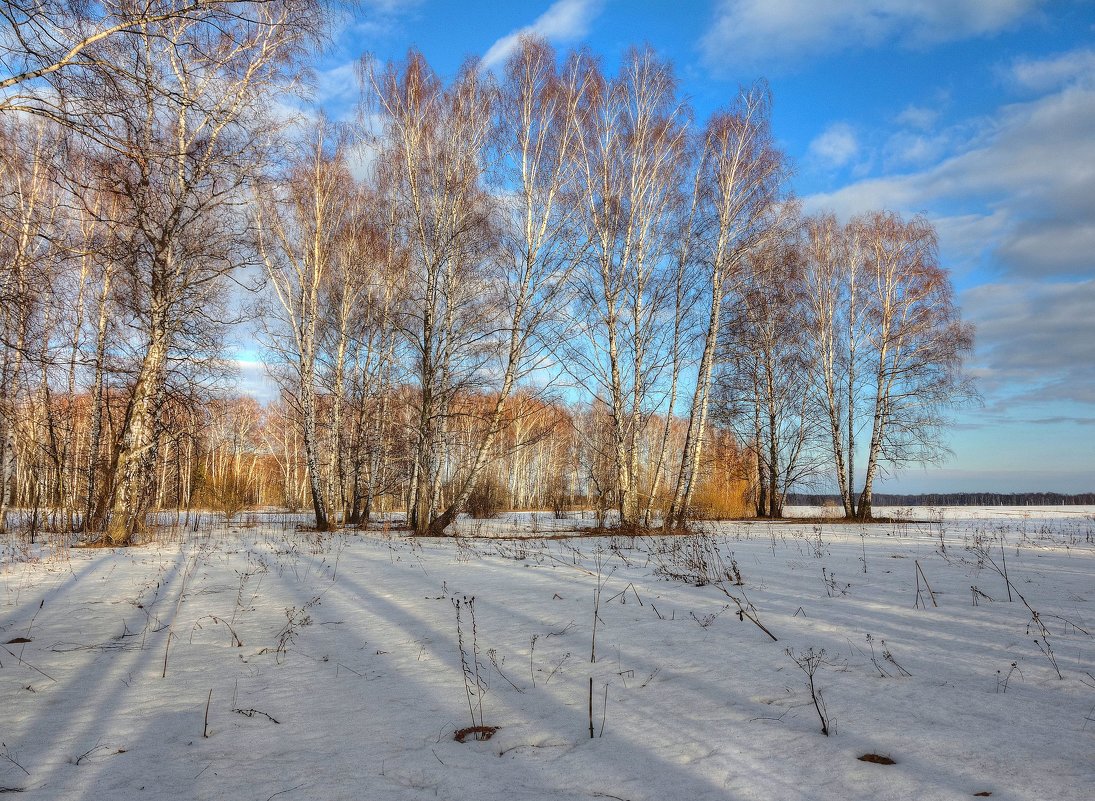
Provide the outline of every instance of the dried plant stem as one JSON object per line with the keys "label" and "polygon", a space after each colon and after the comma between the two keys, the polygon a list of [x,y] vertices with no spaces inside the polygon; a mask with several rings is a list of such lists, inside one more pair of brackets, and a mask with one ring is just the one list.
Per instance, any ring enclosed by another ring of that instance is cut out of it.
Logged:
{"label": "dried plant stem", "polygon": [[602,720],[598,736],[603,736],[607,714],[607,704],[608,688],[609,686],[606,682],[605,687],[602,714]]}
{"label": "dried plant stem", "polygon": [[1009,602],[1013,602],[1011,586],[1011,583],[1007,573],[1006,561],[1003,542],[1001,541],[1000,545],[1001,551],[1002,573],[1007,589]]}
{"label": "dried plant stem", "polygon": [[923,579],[924,585],[932,601],[934,607],[938,606],[934,593],[931,589],[921,566],[918,560],[914,560],[917,585],[917,590],[916,599],[914,603],[914,607],[922,605],[926,606],[923,602],[921,596],[920,580]]}
{"label": "dried plant stem", "polygon": [[182,601],[185,595],[187,582],[197,563],[197,557],[195,554],[191,559],[189,564],[183,574],[180,589],[175,608],[175,613],[172,618],[172,622],[168,628],[168,633],[165,648],[164,663],[161,678],[166,678],[169,656],[170,646],[172,639],[175,635],[173,630],[175,621],[177,618]]}
{"label": "dried plant stem", "polygon": [[589,676],[589,704],[588,708],[589,714],[589,733],[591,740],[594,736],[593,709],[593,677]]}

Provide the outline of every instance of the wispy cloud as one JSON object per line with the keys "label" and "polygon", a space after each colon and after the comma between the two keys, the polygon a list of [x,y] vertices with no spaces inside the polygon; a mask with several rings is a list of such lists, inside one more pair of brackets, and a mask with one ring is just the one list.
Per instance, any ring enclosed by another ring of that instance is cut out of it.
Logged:
{"label": "wispy cloud", "polygon": [[354,60],[316,73],[316,86],[315,103],[322,107],[335,107],[342,108],[351,104],[360,96],[360,84],[357,76],[358,62]]}
{"label": "wispy cloud", "polygon": [[509,33],[496,41],[487,51],[482,58],[482,67],[489,69],[503,62],[517,46],[522,35],[537,35],[554,42],[567,42],[579,39],[588,33],[591,22],[600,12],[603,4],[601,0],[557,0],[548,9],[529,25]]}
{"label": "wispy cloud", "polygon": [[846,123],[838,122],[830,125],[810,143],[808,151],[811,158],[830,168],[837,168],[845,166],[855,159],[859,152],[859,145],[855,132],[851,126]]}
{"label": "wispy cloud", "polygon": [[1020,59],[1013,64],[1010,70],[1010,76],[1017,85],[1026,89],[1042,92],[1057,89],[1065,85],[1077,82],[1089,83],[1095,79],[1095,50],[1081,49],[1044,59]]}
{"label": "wispy cloud", "polygon": [[739,64],[750,65],[796,62],[834,52],[893,44],[909,47],[924,47],[932,44],[994,34],[1014,24],[1042,4],[1043,0],[876,0],[723,0],[718,5],[712,26],[700,43],[708,64],[717,67]]}
{"label": "wispy cloud", "polygon": [[983,248],[1010,274],[1027,277],[1077,277],[1089,275],[1095,267],[1095,141],[1095,81],[1091,86],[1077,83],[1031,101],[1003,106],[994,116],[977,124],[974,134],[954,138],[967,143],[957,151],[951,146],[946,157],[916,171],[867,179],[806,199],[807,208],[832,208],[844,216],[881,206],[911,213],[934,208],[941,217],[948,213],[993,218],[996,238],[983,243]]}
{"label": "wispy cloud", "polygon": [[336,37],[348,34],[359,39],[375,38],[389,35],[398,29],[402,20],[421,6],[423,0],[358,0],[355,7],[337,7],[332,11]]}
{"label": "wispy cloud", "polygon": [[949,136],[932,136],[917,132],[899,131],[890,137],[886,143],[884,149],[886,164],[901,167],[920,167],[937,161],[952,143]]}
{"label": "wispy cloud", "polygon": [[929,130],[934,126],[939,117],[939,111],[935,108],[924,106],[909,105],[897,115],[897,123],[919,130]]}

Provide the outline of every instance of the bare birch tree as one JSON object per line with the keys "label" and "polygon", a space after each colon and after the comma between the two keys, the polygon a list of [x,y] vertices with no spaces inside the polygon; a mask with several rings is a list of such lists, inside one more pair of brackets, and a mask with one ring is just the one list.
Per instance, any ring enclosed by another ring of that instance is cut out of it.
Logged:
{"label": "bare birch tree", "polygon": [[[815,390],[829,433],[831,455],[846,517],[871,519],[873,486],[881,468],[935,460],[943,450],[940,432],[948,409],[976,397],[962,367],[972,347],[973,329],[961,320],[947,272],[939,266],[934,228],[921,216],[906,220],[891,212],[872,212],[841,226],[828,214],[807,222],[807,267],[811,307],[809,323]],[[858,487],[855,466],[862,447],[858,434],[868,432],[863,486]]]}
{"label": "bare birch tree", "polygon": [[488,462],[507,416],[511,395],[528,372],[545,366],[544,327],[558,316],[570,276],[583,250],[576,236],[575,178],[577,169],[578,109],[587,88],[588,73],[580,57],[573,59],[559,74],[554,51],[542,40],[525,38],[505,66],[504,79],[496,106],[494,146],[497,157],[498,192],[503,193],[500,247],[496,258],[487,264],[489,279],[498,292],[493,323],[500,376],[493,403],[475,447],[474,456],[445,510],[431,524],[431,531],[437,533],[450,524],[474,490]]}
{"label": "bare birch tree", "polygon": [[286,180],[255,200],[260,254],[275,301],[270,307],[267,331],[271,336],[269,344],[290,372],[282,388],[299,415],[311,500],[318,530],[327,530],[331,524],[327,488],[324,484],[320,450],[318,386],[318,371],[324,325],[322,317],[327,310],[322,303],[335,267],[335,253],[349,203],[352,199],[353,181],[346,164],[343,142],[330,140],[328,125],[322,119],[315,127],[312,136],[288,166]]}
{"label": "bare birch tree", "polygon": [[[314,0],[150,0],[146,2],[112,0],[90,3],[79,0],[31,0],[16,2],[0,2],[0,113],[17,111],[54,121],[109,146],[125,146],[116,129],[102,124],[101,109],[87,99],[102,88],[117,83],[129,83],[134,77],[134,61],[120,56],[140,48],[149,35],[168,30],[202,30],[213,35],[204,42],[169,36],[162,37],[160,43],[177,61],[206,60],[227,43],[215,41],[220,34],[248,51],[257,39],[269,39],[272,33],[280,40],[279,57],[285,65],[298,44],[319,41],[323,23],[322,5]],[[169,83],[160,87],[167,97],[173,92]]]}
{"label": "bare birch tree", "polygon": [[62,202],[51,154],[58,141],[43,123],[0,123],[0,530],[4,530],[8,503],[15,466],[16,437],[20,402],[28,398],[32,386],[41,384],[32,374],[48,368],[44,327],[62,304],[54,295],[55,269],[64,249],[59,230],[59,212]]}
{"label": "bare birch tree", "polygon": [[485,189],[485,149],[489,139],[495,90],[473,63],[465,66],[450,87],[445,87],[420,54],[412,51],[402,65],[390,64],[381,70],[366,62],[364,72],[382,120],[381,160],[409,254],[406,298],[401,326],[413,355],[419,394],[414,465],[408,507],[410,523],[420,533],[427,533],[439,518],[446,445],[444,428],[455,393],[476,377],[488,347],[484,318],[490,314],[492,287],[487,284],[482,267],[494,245],[493,200]]}
{"label": "bare birch tree", "polygon": [[581,120],[580,160],[581,198],[588,248],[583,270],[575,276],[575,319],[585,335],[586,348],[566,348],[562,354],[572,376],[585,385],[592,383],[605,401],[610,418],[615,481],[611,488],[621,523],[637,523],[640,510],[636,440],[645,415],[651,413],[651,392],[665,365],[663,337],[666,305],[675,285],[666,266],[684,162],[690,111],[679,98],[671,66],[648,49],[631,51],[625,58],[618,78],[610,81],[591,68]]}
{"label": "bare birch tree", "polygon": [[730,301],[722,335],[720,360],[723,364],[717,383],[716,409],[718,416],[736,429],[742,442],[748,443],[755,460],[755,503],[757,516],[781,517],[787,491],[797,483],[807,479],[820,470],[826,452],[818,446],[819,423],[809,381],[810,367],[805,326],[807,298],[803,272],[801,243],[790,229],[783,236],[756,249],[746,261],[742,277]]}
{"label": "bare birch tree", "polygon": [[697,482],[708,415],[723,304],[733,281],[749,253],[779,233],[778,216],[784,210],[780,203],[786,168],[782,154],[775,148],[770,129],[770,96],[765,85],[742,92],[732,109],[715,114],[707,124],[696,186],[697,221],[690,228],[692,258],[702,273],[701,285],[708,289],[709,311],[705,322],[700,360],[690,408],[688,429],[673,498],[664,523],[669,527],[684,524]]}
{"label": "bare birch tree", "polygon": [[392,388],[399,375],[399,331],[394,319],[403,299],[403,285],[407,268],[406,253],[397,229],[394,205],[387,202],[384,188],[357,181],[341,201],[341,224],[333,243],[331,276],[325,302],[324,383],[330,395],[330,422],[337,488],[344,522],[367,525],[377,493],[385,486],[389,468]]}
{"label": "bare birch tree", "polygon": [[868,341],[870,347],[868,407],[870,435],[864,481],[855,514],[862,519],[871,519],[873,485],[883,464],[898,468],[906,464],[931,462],[946,450],[939,435],[946,410],[973,397],[971,386],[963,371],[963,363],[973,346],[973,328],[961,321],[948,273],[939,265],[935,228],[920,215],[907,220],[892,212],[874,212],[864,220],[866,257]]}
{"label": "bare birch tree", "polygon": [[859,227],[843,227],[832,213],[825,213],[808,218],[804,223],[805,241],[805,258],[808,306],[806,331],[809,338],[811,375],[819,409],[823,415],[828,433],[828,452],[832,457],[841,501],[846,518],[855,517],[854,479],[857,391],[855,380],[861,335],[858,324],[860,313],[858,304],[861,264]]}
{"label": "bare birch tree", "polygon": [[110,539],[130,542],[142,528],[149,504],[168,378],[175,365],[192,364],[203,348],[216,347],[217,310],[221,305],[223,277],[248,259],[248,225],[241,209],[249,193],[248,186],[265,157],[263,141],[250,127],[264,117],[263,93],[282,80],[283,61],[298,33],[288,28],[289,14],[275,3],[260,21],[233,18],[208,25],[196,19],[173,17],[115,41],[114,62],[129,65],[125,72],[112,72],[98,95],[86,95],[81,101],[97,111],[103,131],[108,129],[117,158],[110,162],[114,190],[129,200],[110,224],[123,232],[127,246],[119,277],[129,300],[127,311],[137,362],[125,413],[91,526],[100,529],[109,518]]}

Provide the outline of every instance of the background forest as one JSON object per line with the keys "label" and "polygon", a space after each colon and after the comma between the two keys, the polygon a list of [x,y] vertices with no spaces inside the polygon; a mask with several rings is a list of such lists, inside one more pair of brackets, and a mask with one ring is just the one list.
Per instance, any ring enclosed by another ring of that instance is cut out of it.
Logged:
{"label": "background forest", "polygon": [[[157,512],[272,505],[311,509],[321,531],[398,510],[418,533],[442,533],[462,510],[485,514],[500,508],[592,509],[622,525],[678,525],[695,516],[780,515],[789,489],[836,486],[846,517],[869,518],[879,472],[941,455],[947,410],[974,397],[962,367],[972,345],[928,221],[881,210],[842,220],[827,212],[804,216],[787,186],[792,167],[773,141],[768,88],[757,82],[705,119],[697,120],[668,63],[650,49],[634,49],[612,66],[581,49],[563,53],[530,36],[493,72],[472,61],[446,81],[414,50],[397,63],[360,62],[360,109],[353,124],[287,115],[278,99],[307,88],[306,55],[324,39],[326,7],[300,2],[72,2],[3,3],[0,69],[0,527],[13,506],[31,510],[31,521],[118,543],[139,540]],[[256,338],[281,397],[267,406],[233,392],[227,343],[243,331]]]}

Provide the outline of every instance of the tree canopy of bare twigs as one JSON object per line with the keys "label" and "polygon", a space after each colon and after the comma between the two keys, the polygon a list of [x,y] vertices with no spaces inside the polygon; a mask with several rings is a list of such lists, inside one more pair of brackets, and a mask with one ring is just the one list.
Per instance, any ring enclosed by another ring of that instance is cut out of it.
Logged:
{"label": "tree canopy of bare twigs", "polygon": [[[301,79],[303,50],[322,31],[323,5],[285,0],[159,0],[143,3],[38,0],[0,5],[0,527],[13,505],[48,513],[50,525],[116,543],[137,543],[161,511],[211,505],[230,517],[250,503],[312,508],[318,530],[369,523],[377,512],[400,512],[416,534],[442,534],[468,509],[485,514],[500,506],[590,507],[625,526],[683,526],[691,517],[752,512],[778,517],[788,491],[828,476],[837,483],[848,517],[870,517],[873,483],[886,469],[939,457],[948,410],[973,395],[963,370],[973,331],[963,323],[929,221],[879,210],[844,223],[824,214],[803,220],[786,187],[790,168],[770,129],[772,99],[764,82],[743,88],[728,106],[697,122],[669,64],[648,47],[627,50],[614,73],[582,48],[562,55],[538,37],[525,36],[496,74],[471,60],[447,81],[417,51],[388,64],[362,59],[360,113],[350,122],[285,123],[273,100]],[[263,408],[226,390],[227,350],[243,304],[254,308],[262,355],[280,394]],[[254,304],[233,298],[262,283]]]}

